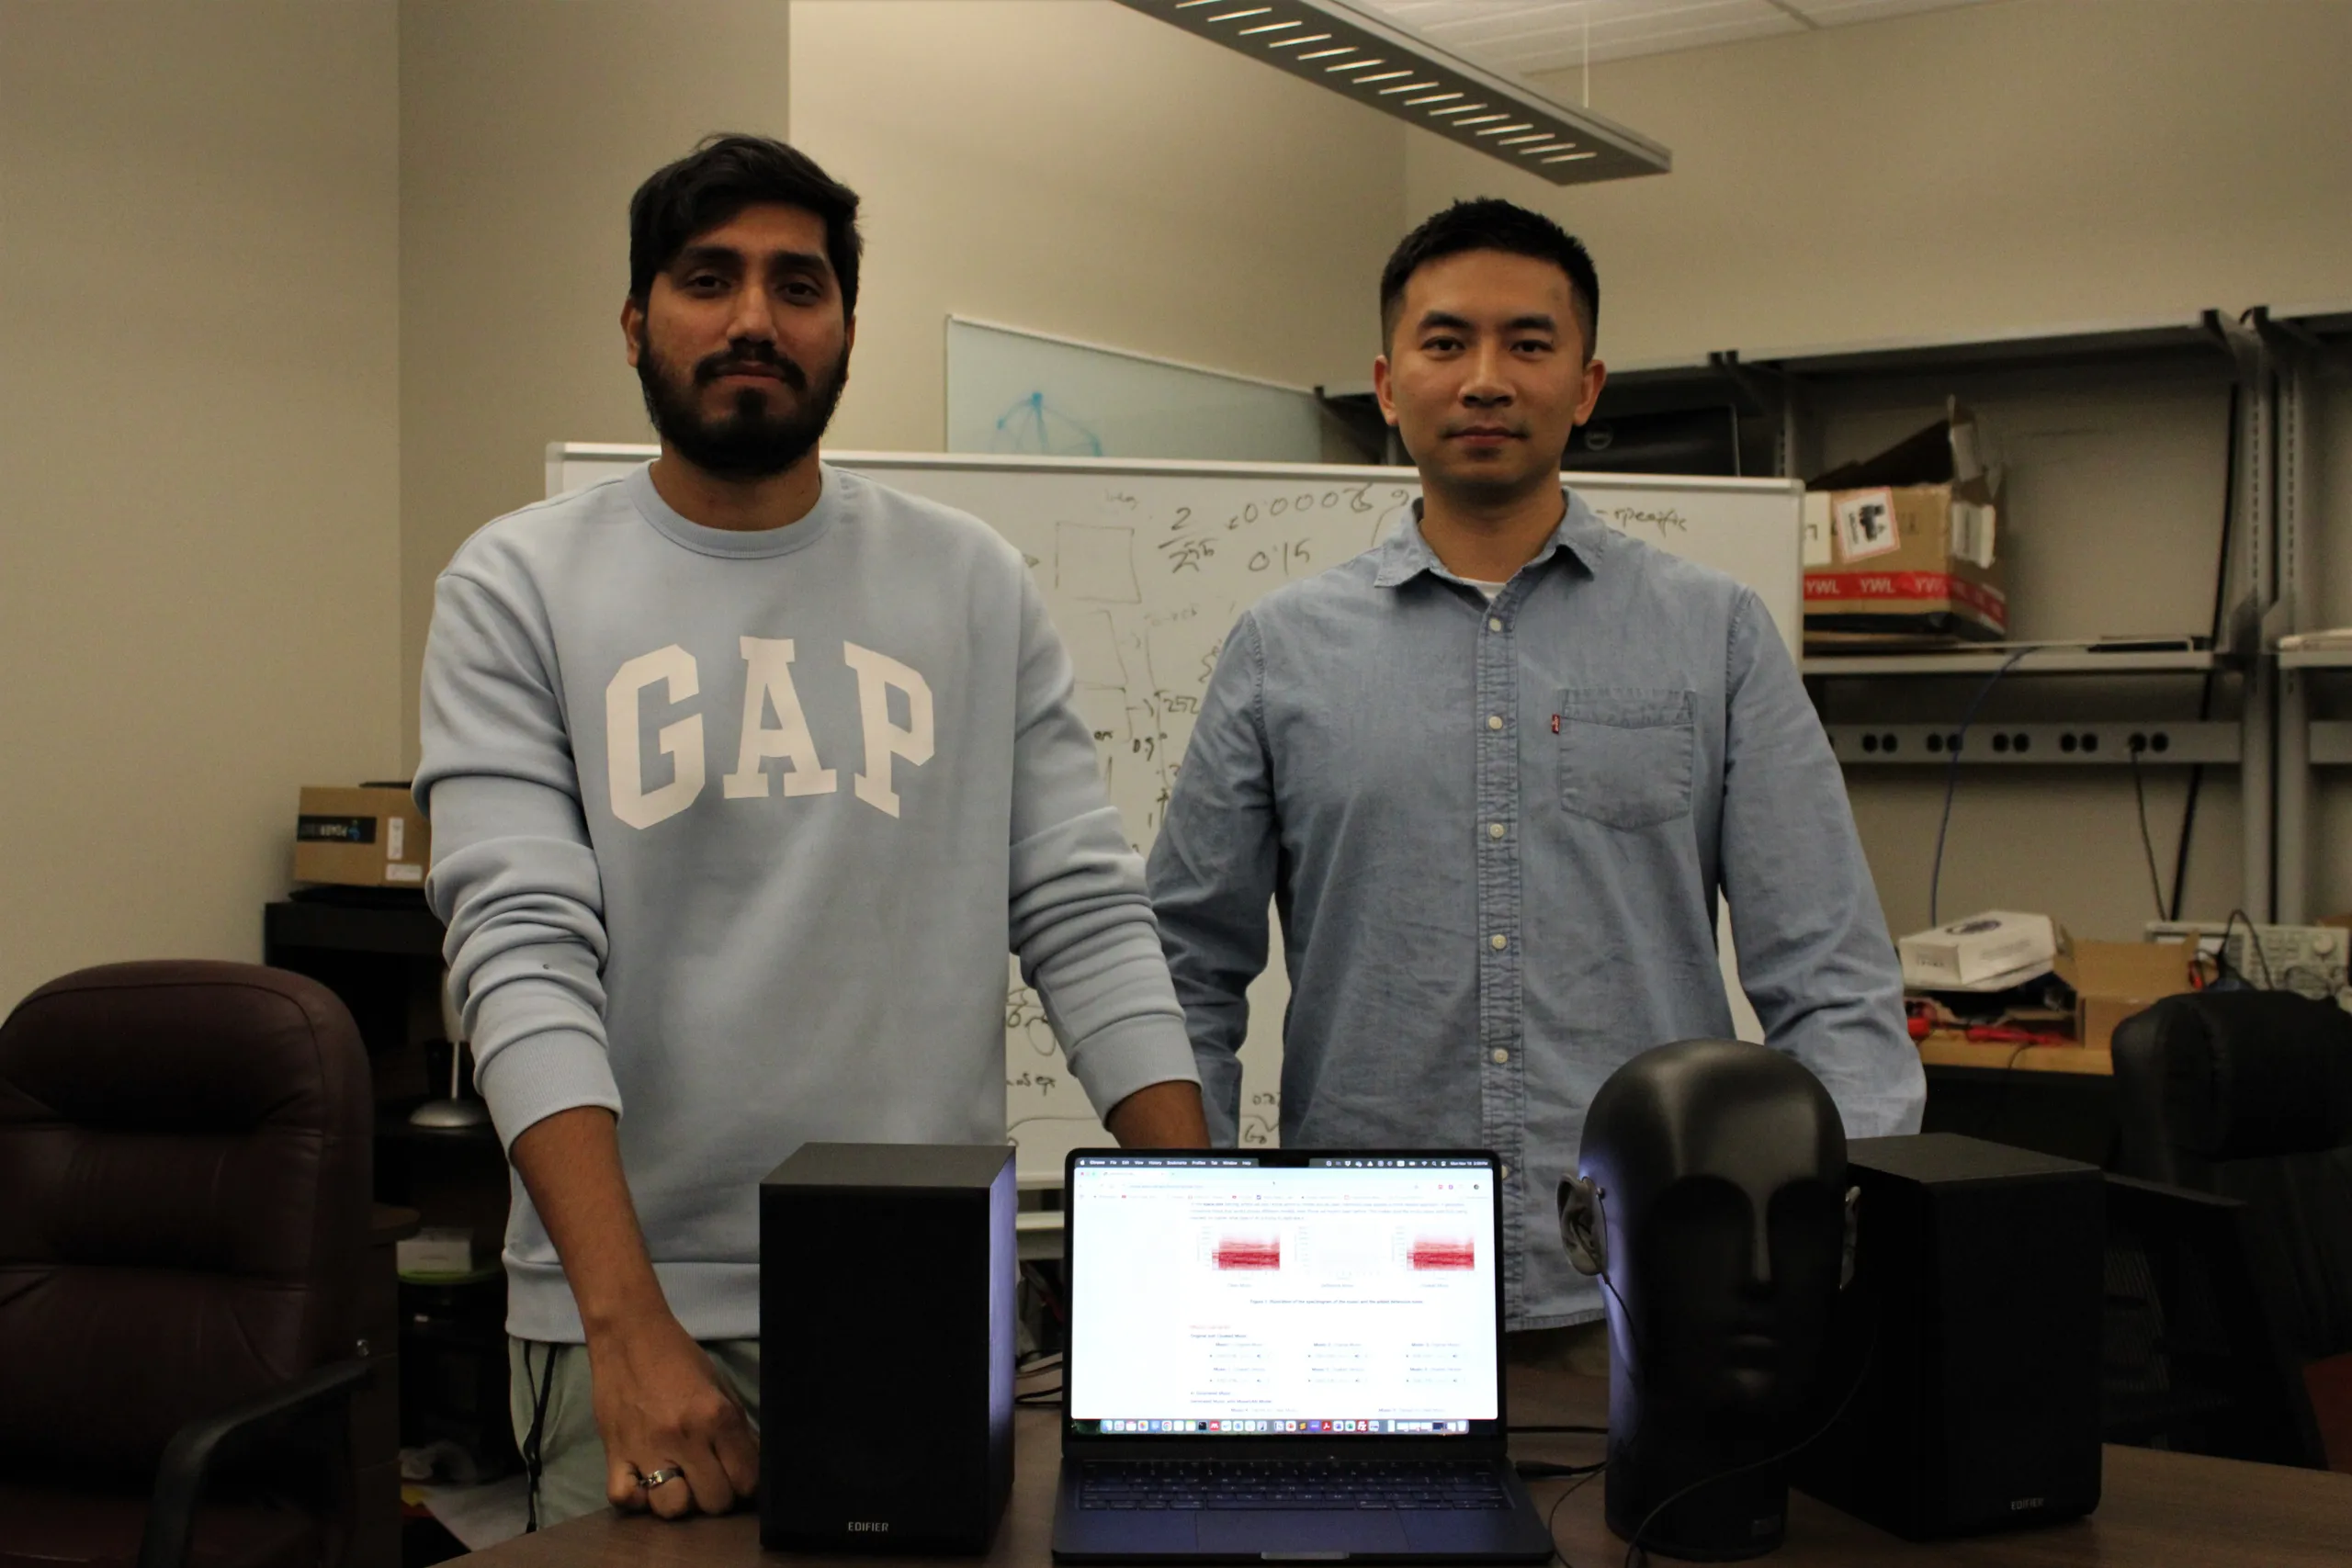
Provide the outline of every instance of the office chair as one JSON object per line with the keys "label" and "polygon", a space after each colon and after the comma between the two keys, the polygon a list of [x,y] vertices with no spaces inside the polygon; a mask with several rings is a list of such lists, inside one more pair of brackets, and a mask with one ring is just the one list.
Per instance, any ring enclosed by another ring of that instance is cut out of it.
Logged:
{"label": "office chair", "polygon": [[2278,1341],[2306,1391],[2320,1436],[2333,1467],[2352,1470],[2352,1018],[2333,1004],[2277,991],[2204,992],[2168,998],[2117,1026],[2112,1052],[2120,1133],[2120,1175],[2244,1205],[2243,1213],[2197,1222],[2234,1233],[2242,1268],[2271,1316]]}
{"label": "office chair", "polygon": [[62,976],[26,997],[0,1031],[0,1565],[274,1568],[336,1562],[349,1539],[348,1396],[368,1375],[354,1347],[370,1190],[372,1094],[367,1059],[349,1013],[322,986],[282,971],[217,962],[159,962],[107,965]]}

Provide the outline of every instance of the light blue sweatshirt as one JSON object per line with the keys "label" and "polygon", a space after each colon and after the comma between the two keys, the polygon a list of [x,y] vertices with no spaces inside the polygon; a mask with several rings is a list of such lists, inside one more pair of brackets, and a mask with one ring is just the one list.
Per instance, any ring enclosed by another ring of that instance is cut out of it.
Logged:
{"label": "light blue sweatshirt", "polygon": [[[682,1324],[699,1339],[758,1334],[757,1182],[804,1141],[993,1142],[1004,1136],[1003,1025],[1008,946],[1042,995],[1077,1077],[1100,1111],[1152,1083],[1197,1078],[1135,855],[1101,784],[1091,734],[1070,703],[1073,671],[1020,553],[979,520],[826,466],[817,506],[791,526],[750,534],[702,528],[663,503],[644,470],[508,514],[473,536],[441,575],[424,664],[417,797],[431,816],[435,861],[427,884],[483,1092],[503,1141],[564,1109],[598,1105],[618,1112],[621,1156],[659,1279]],[[577,1342],[580,1318],[553,1247],[518,1179],[505,1244],[513,1334]]]}

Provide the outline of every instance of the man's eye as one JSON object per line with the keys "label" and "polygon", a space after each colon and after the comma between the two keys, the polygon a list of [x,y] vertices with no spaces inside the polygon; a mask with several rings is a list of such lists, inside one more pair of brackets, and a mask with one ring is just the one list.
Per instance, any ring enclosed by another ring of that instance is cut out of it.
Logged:
{"label": "man's eye", "polygon": [[1425,340],[1423,346],[1425,351],[1433,353],[1453,351],[1460,346],[1459,340],[1452,337],[1438,337]]}
{"label": "man's eye", "polygon": [[724,280],[714,275],[704,274],[689,276],[682,286],[688,291],[707,294],[719,290],[725,287]]}
{"label": "man's eye", "polygon": [[1545,353],[1550,351],[1554,345],[1545,340],[1531,339],[1522,341],[1516,345],[1521,353]]}

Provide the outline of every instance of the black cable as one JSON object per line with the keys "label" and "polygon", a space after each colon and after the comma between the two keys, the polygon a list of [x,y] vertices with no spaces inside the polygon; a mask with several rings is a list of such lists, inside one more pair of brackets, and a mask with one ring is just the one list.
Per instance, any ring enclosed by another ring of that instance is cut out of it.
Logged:
{"label": "black cable", "polygon": [[1046,1407],[1057,1406],[1061,1403],[1063,1389],[1062,1384],[1057,1384],[1050,1388],[1023,1391],[1017,1394],[1014,1403],[1016,1406],[1035,1407]]}
{"label": "black cable", "polygon": [[2011,1100],[2011,1089],[2021,1056],[2026,1051],[2034,1047],[2034,1041],[2017,1044],[2007,1058],[2003,1069],[1998,1091],[1989,1123],[1990,1130],[1985,1135],[1989,1142],[2001,1142]]}
{"label": "black cable", "polygon": [[2020,649],[2011,653],[1981,686],[1966,710],[1951,743],[1946,792],[1931,871],[1930,892],[1930,928],[1939,926],[1939,878],[1949,827],[1958,781],[1962,750],[1967,732],[1982,705],[1998,682],[2031,650]]}
{"label": "black cable", "polygon": [[[2218,653],[2222,637],[2228,569],[2234,525],[2235,496],[2234,472],[2239,452],[2240,389],[2234,380],[2230,387],[2227,414],[2223,501],[2211,623],[2210,649]],[[2191,766],[2177,846],[2168,918],[2176,922],[2181,918],[2185,879],[2204,770],[2202,762]],[[2210,667],[2203,675],[2199,708],[2199,723],[2210,719],[2217,673]]]}
{"label": "black cable", "polygon": [[1811,1433],[1795,1444],[1777,1453],[1702,1478],[1681,1488],[1654,1507],[1638,1524],[1628,1541],[1623,1568],[1634,1568],[1637,1552],[1645,1565],[1649,1555],[1641,1543],[1641,1537],[1667,1509],[1694,1493],[1734,1477],[1792,1461],[1838,1425],[1867,1380],[1873,1362],[1878,1337],[1877,1325],[1874,1319],[1871,1337],[1853,1382],[1834,1412]]}
{"label": "black cable", "polygon": [[1573,1564],[1559,1545],[1555,1529],[1556,1515],[1568,1498],[1590,1482],[1593,1474],[1606,1468],[1603,1465],[1586,1474],[1566,1488],[1546,1513],[1546,1530],[1552,1540],[1555,1553],[1564,1568],[1573,1568]]}
{"label": "black cable", "polygon": [[1606,1461],[1578,1465],[1565,1464],[1553,1461],[1522,1460],[1514,1461],[1514,1472],[1523,1480],[1555,1479],[1586,1475],[1606,1469]]}
{"label": "black cable", "polygon": [[2266,953],[2262,948],[2257,927],[2242,907],[2232,909],[2226,919],[2217,962],[2224,972],[2233,972],[2249,987],[2255,984],[2252,976],[2241,967],[2231,963],[2228,956],[2229,937],[2237,923],[2243,921],[2247,931],[2249,947],[2261,964],[2263,977],[2260,988],[2269,990],[2278,988]]}
{"label": "black cable", "polygon": [[2139,745],[2127,748],[2137,808],[2139,831],[2143,843],[2157,920],[2167,919],[2165,899],[2160,879],[2147,817],[2147,804],[2142,770]]}

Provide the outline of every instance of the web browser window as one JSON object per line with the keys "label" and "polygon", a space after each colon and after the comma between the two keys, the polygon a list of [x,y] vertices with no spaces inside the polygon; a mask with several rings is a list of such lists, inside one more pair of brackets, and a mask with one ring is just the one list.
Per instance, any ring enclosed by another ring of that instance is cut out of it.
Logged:
{"label": "web browser window", "polygon": [[1483,1158],[1335,1158],[1278,1167],[1208,1156],[1080,1156],[1070,1169],[1072,1297],[1069,1417],[1083,1430],[1114,1434],[1464,1434],[1498,1416],[1494,1170]]}

